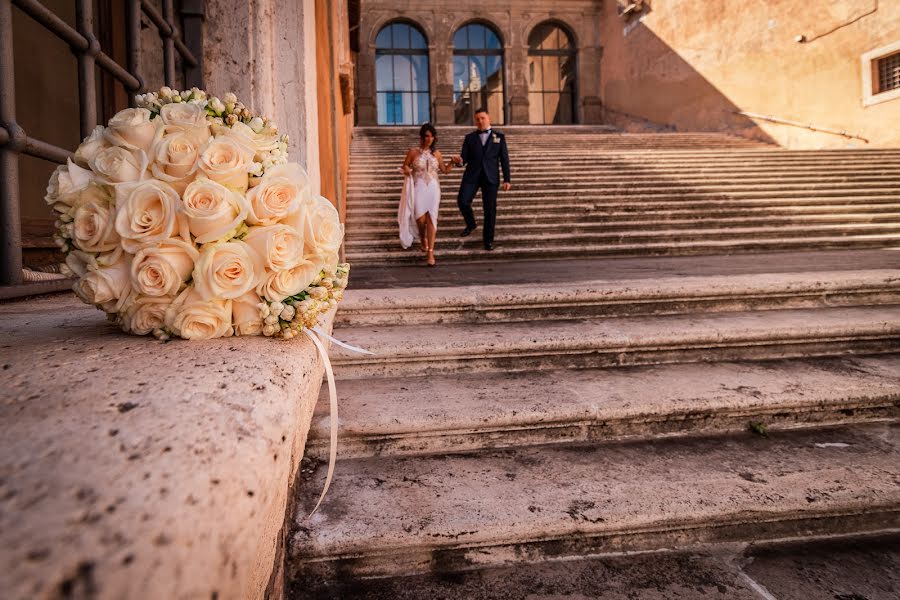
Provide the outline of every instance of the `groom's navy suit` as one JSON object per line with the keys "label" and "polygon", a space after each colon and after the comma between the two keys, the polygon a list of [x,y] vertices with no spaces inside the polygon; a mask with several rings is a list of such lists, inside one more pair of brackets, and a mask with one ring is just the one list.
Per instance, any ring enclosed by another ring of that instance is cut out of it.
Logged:
{"label": "groom's navy suit", "polygon": [[503,182],[510,182],[510,170],[508,152],[504,134],[492,129],[488,132],[486,142],[482,144],[479,131],[472,132],[465,137],[460,155],[466,167],[461,183],[458,196],[458,206],[465,220],[467,229],[475,229],[476,223],[471,204],[479,188],[481,189],[484,214],[483,240],[486,246],[493,243],[496,214],[496,202],[498,189],[500,184],[499,171],[502,166]]}

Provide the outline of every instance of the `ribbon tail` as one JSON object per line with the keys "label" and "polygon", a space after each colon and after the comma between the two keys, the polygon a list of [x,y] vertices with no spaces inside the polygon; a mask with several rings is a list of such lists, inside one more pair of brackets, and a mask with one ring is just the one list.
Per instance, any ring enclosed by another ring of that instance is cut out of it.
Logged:
{"label": "ribbon tail", "polygon": [[[314,343],[323,361],[328,382],[330,402],[330,448],[328,468],[323,490],[313,510],[309,515],[310,518],[318,509],[330,486],[334,472],[337,455],[338,421],[338,404],[334,374],[328,354],[322,342],[308,329],[302,330]],[[321,330],[315,332],[321,335]]]}
{"label": "ribbon tail", "polygon": [[345,343],[335,338],[324,331],[318,326],[312,328],[313,331],[319,335],[327,339],[332,343],[343,348],[357,353],[369,355],[374,355],[373,352]]}

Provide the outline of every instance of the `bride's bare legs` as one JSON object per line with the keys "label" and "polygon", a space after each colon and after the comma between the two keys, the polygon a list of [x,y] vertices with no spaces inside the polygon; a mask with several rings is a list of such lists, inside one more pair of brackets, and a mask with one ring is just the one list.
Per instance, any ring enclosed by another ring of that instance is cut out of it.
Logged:
{"label": "bride's bare legs", "polygon": [[436,240],[436,227],[431,218],[430,213],[426,213],[425,217],[426,223],[426,232],[425,236],[427,240],[427,264],[430,266],[434,266],[436,261],[433,254]]}
{"label": "bride's bare legs", "polygon": [[421,250],[426,253],[430,247],[427,236],[427,223],[430,219],[430,215],[427,213],[415,220],[418,228]]}

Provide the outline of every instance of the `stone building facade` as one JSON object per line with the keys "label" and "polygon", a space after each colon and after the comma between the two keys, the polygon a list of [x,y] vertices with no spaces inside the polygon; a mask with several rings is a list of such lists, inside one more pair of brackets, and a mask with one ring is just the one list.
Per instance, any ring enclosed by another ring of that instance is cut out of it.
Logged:
{"label": "stone building facade", "polygon": [[598,123],[602,121],[600,98],[600,20],[602,3],[595,0],[556,1],[524,0],[496,3],[467,0],[448,3],[437,0],[393,1],[385,0],[362,0],[359,28],[359,53],[357,59],[357,116],[359,125],[394,124],[417,124],[428,120],[440,125],[471,122],[471,111],[483,104],[491,111],[494,122],[515,124]]}

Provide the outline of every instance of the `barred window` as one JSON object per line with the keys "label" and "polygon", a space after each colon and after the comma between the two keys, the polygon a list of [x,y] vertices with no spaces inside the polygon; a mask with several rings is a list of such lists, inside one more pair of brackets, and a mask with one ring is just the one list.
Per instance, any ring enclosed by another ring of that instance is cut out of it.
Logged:
{"label": "barred window", "polygon": [[42,200],[48,179],[58,164],[65,163],[80,141],[89,135],[98,123],[104,123],[116,112],[130,105],[135,94],[165,85],[175,88],[202,87],[202,29],[204,0],[0,0],[0,299],[69,288],[71,283],[64,279],[52,279],[52,272],[61,257],[52,243],[55,216]]}
{"label": "barred window", "polygon": [[878,88],[876,93],[883,93],[900,88],[900,51],[877,60],[878,84]]}

